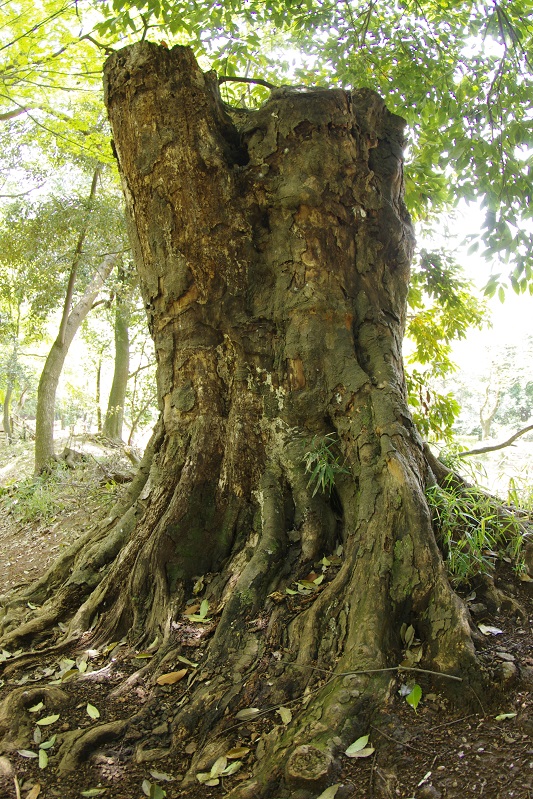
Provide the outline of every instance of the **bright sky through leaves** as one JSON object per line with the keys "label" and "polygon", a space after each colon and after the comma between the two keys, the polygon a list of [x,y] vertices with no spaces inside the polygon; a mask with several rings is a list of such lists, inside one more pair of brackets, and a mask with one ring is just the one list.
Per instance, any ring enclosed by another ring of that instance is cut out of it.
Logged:
{"label": "bright sky through leaves", "polygon": [[472,244],[506,262],[515,288],[524,290],[532,277],[531,264],[532,234],[525,222],[531,218],[533,92],[530,59],[533,37],[533,4],[530,0],[518,2],[452,2],[448,0],[386,4],[351,0],[285,0],[205,3],[162,0],[115,0],[108,2],[24,1],[1,8],[2,76],[0,115],[8,116],[25,110],[38,126],[63,138],[64,146],[95,148],[108,157],[98,135],[102,126],[95,102],[105,50],[146,37],[158,41],[189,43],[222,74],[256,76],[280,83],[290,64],[279,59],[281,46],[296,49],[309,57],[309,66],[295,69],[300,82],[320,85],[369,86],[385,96],[389,107],[407,118],[411,128],[410,161],[407,177],[407,200],[414,217],[425,221],[462,198],[484,206],[483,242],[478,241],[478,230],[471,230]]}

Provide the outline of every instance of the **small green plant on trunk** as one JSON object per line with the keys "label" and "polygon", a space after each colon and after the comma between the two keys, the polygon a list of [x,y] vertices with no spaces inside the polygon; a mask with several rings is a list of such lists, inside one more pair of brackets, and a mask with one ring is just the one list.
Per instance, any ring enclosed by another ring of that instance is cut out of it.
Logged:
{"label": "small green plant on trunk", "polygon": [[319,490],[325,494],[330,494],[335,484],[336,476],[340,474],[349,474],[348,470],[339,462],[338,441],[334,433],[329,433],[322,437],[314,436],[310,449],[305,453],[302,459],[305,465],[305,472],[310,475],[307,487],[313,486],[312,497],[316,495]]}

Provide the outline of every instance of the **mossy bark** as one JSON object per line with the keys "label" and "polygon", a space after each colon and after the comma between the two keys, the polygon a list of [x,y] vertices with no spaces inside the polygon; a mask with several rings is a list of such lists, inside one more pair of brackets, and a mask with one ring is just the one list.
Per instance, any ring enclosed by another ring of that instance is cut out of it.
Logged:
{"label": "mossy bark", "polygon": [[[174,744],[194,735],[203,741],[224,735],[239,708],[293,702],[310,689],[310,698],[287,729],[277,728],[268,738],[254,776],[231,793],[234,797],[273,796],[272,790],[291,791],[310,778],[297,763],[320,762],[320,786],[335,773],[329,765],[339,748],[364,732],[369,712],[390,690],[390,671],[402,660],[401,624],[413,625],[424,649],[421,667],[477,681],[476,659],[465,609],[448,584],[423,491],[435,479],[408,410],[401,352],[414,233],[403,200],[403,120],[388,112],[381,98],[370,90],[278,89],[260,110],[244,112],[227,109],[220,100],[216,75],[202,73],[188,48],[139,43],[112,55],[105,68],[106,98],[125,195],[135,258],[157,357],[161,418],[147,482],[129,512],[131,524],[118,552],[73,616],[70,632],[87,630],[98,613],[93,637],[104,642],[125,634],[137,642],[160,641],[160,652],[180,652],[180,615],[200,575],[209,574],[203,593],[215,620],[200,680],[173,720]],[[327,436],[337,441],[339,469],[334,490],[315,493],[304,470],[303,456]],[[342,556],[315,594],[288,601],[285,591],[341,546]],[[201,746],[191,765],[190,780],[207,756]]]}

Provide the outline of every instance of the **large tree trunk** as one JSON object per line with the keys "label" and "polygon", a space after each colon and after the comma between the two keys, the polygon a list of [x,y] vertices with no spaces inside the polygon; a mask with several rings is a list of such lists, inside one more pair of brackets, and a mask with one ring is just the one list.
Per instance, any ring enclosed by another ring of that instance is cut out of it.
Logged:
{"label": "large tree trunk", "polygon": [[[476,682],[478,671],[466,610],[449,586],[424,496],[424,488],[435,479],[407,407],[401,351],[413,234],[403,200],[402,152],[404,123],[372,91],[278,89],[259,111],[234,113],[221,104],[215,74],[200,72],[190,49],[141,43],[114,54],[106,65],[106,98],[125,192],[135,256],[157,357],[161,417],[151,447],[150,477],[131,494],[139,499],[97,549],[82,552],[60,591],[49,577],[23,600],[46,601],[36,618],[14,628],[4,641],[23,638],[72,613],[73,597],[80,606],[69,627],[72,636],[92,626],[96,643],[127,635],[137,643],[159,642],[158,657],[191,656],[191,624],[181,616],[194,585],[214,621],[196,641],[203,672],[178,707],[172,727],[175,745],[192,734],[202,742],[214,735],[223,754],[238,709],[292,703],[294,718],[288,729],[273,728],[254,776],[231,791],[232,797],[274,797],[279,786],[315,788],[331,778],[338,749],[365,732],[371,708],[388,694],[394,668],[402,661],[402,625],[412,625],[423,646],[422,668],[465,678],[463,686]],[[307,576],[319,560],[336,552],[317,591],[289,597],[285,589]],[[322,491],[304,470],[306,454],[336,483]],[[200,745],[187,778],[193,779],[205,752]],[[310,757],[318,774],[308,776]]]}

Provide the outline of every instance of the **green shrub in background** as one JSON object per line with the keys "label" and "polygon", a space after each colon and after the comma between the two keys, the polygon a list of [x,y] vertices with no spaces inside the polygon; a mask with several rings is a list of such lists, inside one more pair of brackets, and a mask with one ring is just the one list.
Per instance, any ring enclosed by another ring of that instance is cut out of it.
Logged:
{"label": "green shrub in background", "polygon": [[496,500],[475,487],[458,486],[450,480],[444,487],[435,485],[427,489],[426,496],[431,510],[439,544],[443,550],[451,579],[456,585],[467,584],[478,575],[491,573],[498,557],[511,558],[516,572],[522,572],[525,568],[523,557],[523,548],[526,531],[521,521],[497,504]]}

